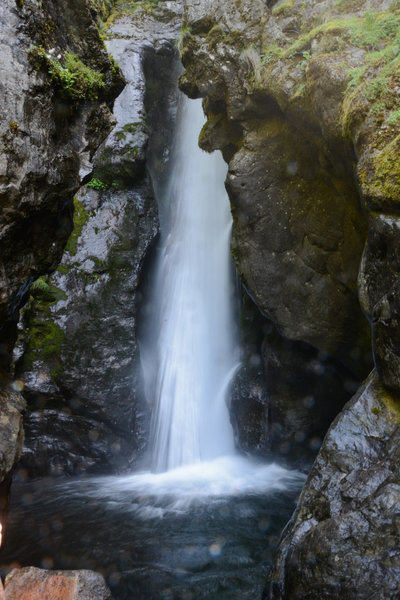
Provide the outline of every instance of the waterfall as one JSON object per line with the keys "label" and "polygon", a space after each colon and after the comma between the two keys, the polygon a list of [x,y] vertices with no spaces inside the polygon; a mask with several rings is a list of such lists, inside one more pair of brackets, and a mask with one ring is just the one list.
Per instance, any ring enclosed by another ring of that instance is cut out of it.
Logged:
{"label": "waterfall", "polygon": [[238,362],[237,345],[233,315],[234,295],[233,271],[230,254],[231,218],[228,198],[224,186],[227,168],[219,153],[207,154],[198,147],[198,136],[204,121],[201,102],[189,100],[182,96],[180,101],[176,139],[172,158],[170,176],[164,199],[159,199],[161,228],[161,247],[152,295],[153,329],[152,344],[147,343],[142,355],[148,396],[153,407],[152,429],[153,471],[160,472],[233,453],[234,445],[226,398],[230,380]]}

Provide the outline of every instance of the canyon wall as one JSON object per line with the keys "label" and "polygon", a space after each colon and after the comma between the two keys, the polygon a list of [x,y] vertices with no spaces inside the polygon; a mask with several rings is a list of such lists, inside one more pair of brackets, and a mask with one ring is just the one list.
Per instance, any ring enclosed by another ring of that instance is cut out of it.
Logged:
{"label": "canyon wall", "polygon": [[[319,441],[311,433],[327,424],[329,410],[336,411],[358,377],[360,382],[370,369],[369,331],[371,327],[375,371],[338,416],[326,436],[303,491],[295,515],[286,528],[264,593],[268,599],[397,598],[400,557],[395,547],[400,535],[396,507],[400,498],[397,462],[400,406],[398,324],[399,297],[398,290],[399,262],[397,258],[399,129],[398,63],[400,14],[397,2],[319,2],[243,0],[237,2],[194,0],[185,4],[181,56],[185,69],[179,84],[190,97],[202,97],[208,119],[199,140],[205,150],[220,148],[229,166],[227,184],[234,220],[233,253],[244,288],[262,314],[245,313],[244,332],[250,351],[235,394],[249,399],[249,411],[243,411],[246,444],[256,432],[259,447],[275,447],[284,454]],[[310,381],[315,393],[304,393],[310,362],[322,383],[322,394]],[[275,426],[254,429],[262,416],[266,424],[274,416]],[[334,366],[335,390],[329,382],[329,365]]]}

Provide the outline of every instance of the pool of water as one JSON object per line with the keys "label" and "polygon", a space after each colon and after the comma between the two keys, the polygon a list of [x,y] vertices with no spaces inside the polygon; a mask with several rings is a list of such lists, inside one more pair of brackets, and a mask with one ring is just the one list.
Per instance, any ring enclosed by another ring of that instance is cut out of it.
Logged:
{"label": "pool of water", "polygon": [[29,482],[18,481],[13,484],[8,524],[1,556],[1,568],[4,575],[12,564],[40,566],[45,568],[72,569],[86,568],[100,571],[104,574],[116,600],[139,600],[260,599],[267,571],[282,530],[292,512],[304,477],[299,473],[287,471],[275,465],[251,464],[237,457],[224,459],[159,475],[145,473],[124,477],[102,477],[62,480],[41,479]]}

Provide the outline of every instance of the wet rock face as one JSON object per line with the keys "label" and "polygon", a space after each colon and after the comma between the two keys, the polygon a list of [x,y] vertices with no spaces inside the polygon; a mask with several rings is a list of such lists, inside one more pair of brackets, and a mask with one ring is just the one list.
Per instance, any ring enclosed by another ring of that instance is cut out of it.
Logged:
{"label": "wet rock face", "polygon": [[[28,407],[24,424],[26,435],[21,465],[30,475],[98,473],[133,467],[144,452],[148,436],[149,409],[143,398],[136,327],[143,265],[158,233],[158,213],[151,179],[145,168],[146,155],[150,164],[167,169],[168,155],[165,150],[173,129],[174,104],[176,100],[177,58],[173,43],[180,23],[180,5],[176,2],[164,2],[153,14],[139,9],[132,17],[124,16],[116,20],[109,35],[108,46],[123,72],[128,84],[115,102],[115,127],[94,156],[94,177],[74,198],[74,227],[60,265],[52,277],[35,283],[23,320],[22,355],[17,365],[17,377],[24,381]],[[165,98],[158,99],[152,85],[155,80],[165,93]],[[157,101],[157,128],[151,112],[152,104]]]}
{"label": "wet rock face", "polygon": [[[183,37],[182,60],[186,69],[180,80],[182,89],[190,95],[204,97],[208,121],[200,137],[200,143],[207,150],[220,148],[229,164],[227,187],[231,202],[234,221],[233,251],[243,282],[262,312],[275,323],[279,331],[287,338],[308,343],[338,359],[360,376],[365,375],[369,368],[369,327],[360,310],[357,295],[357,276],[367,225],[349,163],[351,159],[350,148],[331,133],[331,121],[338,116],[337,102],[341,98],[346,81],[344,75],[325,65],[310,64],[307,73],[311,99],[305,98],[302,89],[306,65],[297,60],[286,66],[287,78],[269,76],[270,57],[262,53],[267,44],[284,47],[295,39],[287,22],[274,16],[264,2],[249,3],[245,0],[234,5],[220,0],[212,5],[200,2],[188,2],[183,23],[188,32]],[[322,93],[331,99],[322,111]],[[296,114],[286,99],[292,95]],[[309,108],[314,99],[321,111]]]}
{"label": "wet rock face", "polygon": [[[6,474],[10,472],[13,466],[19,458],[22,450],[23,438],[22,418],[21,413],[25,408],[25,402],[21,394],[17,392],[9,391],[4,390],[0,392],[0,412],[1,416],[0,423],[0,481],[3,481]],[[0,511],[4,508],[0,504]]]}
{"label": "wet rock face", "polygon": [[279,335],[272,322],[265,319],[257,310],[249,298],[245,298],[242,310],[242,345],[244,352],[243,364],[236,377],[233,386],[231,412],[237,443],[242,450],[279,461],[292,467],[309,468],[319,449],[328,426],[358,386],[358,379],[337,360],[307,344],[288,340]]}
{"label": "wet rock face", "polygon": [[[140,405],[137,378],[137,345],[135,337],[135,294],[138,286],[141,262],[158,229],[157,214],[150,186],[145,181],[133,191],[98,192],[94,190],[82,191],[76,198],[76,214],[83,222],[79,235],[71,238],[61,264],[49,281],[46,303],[46,291],[28,306],[24,319],[26,342],[25,351],[17,367],[17,375],[24,381],[30,409],[25,420],[26,440],[22,463],[31,475],[48,470],[56,474],[63,471],[68,473],[103,470],[130,460],[133,453],[144,444],[146,429],[146,407]],[[52,293],[54,302],[47,303]]]}
{"label": "wet rock face", "polygon": [[231,200],[234,220],[234,246],[242,277],[262,312],[271,318],[285,337],[309,343],[320,350],[341,358],[356,371],[362,371],[364,355],[370,353],[366,321],[358,306],[356,280],[365,231],[355,190],[345,190],[346,184],[329,164],[319,162],[318,149],[314,144],[305,142],[296,131],[281,119],[274,119],[248,133],[242,146],[230,161],[226,186]]}
{"label": "wet rock face", "polygon": [[111,592],[107,587],[102,574],[87,570],[71,571],[48,571],[32,567],[12,570],[5,579],[5,600],[37,600],[46,598],[46,600],[95,600],[112,600]]}
{"label": "wet rock face", "polygon": [[[19,394],[12,392],[9,383],[11,354],[17,334],[16,327],[20,308],[27,299],[30,285],[40,274],[52,271],[59,262],[67,239],[72,228],[72,198],[80,183],[80,170],[110,129],[112,120],[109,105],[123,84],[119,69],[114,68],[102,44],[88,2],[81,0],[55,2],[45,0],[39,5],[32,0],[21,1],[5,0],[0,7],[0,49],[2,57],[2,74],[0,85],[2,104],[0,119],[0,196],[1,200],[0,223],[0,355],[1,409],[4,431],[0,438],[2,458],[0,472],[0,480],[4,478],[20,454],[22,442],[21,411],[25,404]],[[88,67],[102,78],[103,85],[95,94],[73,101],[65,96],[67,90],[52,80],[43,61],[64,60],[67,52],[76,53],[84,67]],[[30,59],[39,56],[35,52],[42,53],[42,63]]]}
{"label": "wet rock face", "polygon": [[398,598],[400,565],[398,508],[400,499],[399,473],[400,423],[400,399],[383,389],[376,376],[372,375],[333,423],[326,437],[303,490],[298,507],[283,535],[275,564],[270,574],[269,581],[264,598],[274,600],[309,598],[328,599],[340,597],[346,600],[374,598],[378,600]]}
{"label": "wet rock face", "polygon": [[388,387],[394,390],[400,390],[400,347],[399,326],[400,308],[399,295],[400,291],[398,274],[400,270],[400,253],[399,249],[400,235],[400,220],[394,216],[381,215],[371,214],[369,231],[359,275],[360,302],[371,323],[374,346],[374,354],[376,366],[381,379]]}
{"label": "wet rock face", "polygon": [[[18,317],[18,310],[25,301],[30,284],[39,274],[48,272],[55,268],[61,257],[62,251],[72,227],[72,198],[80,183],[79,171],[82,161],[88,157],[110,129],[111,115],[106,103],[111,102],[122,82],[117,70],[113,76],[111,62],[103,48],[86,0],[75,0],[71,2],[42,2],[39,8],[34,1],[17,2],[6,0],[0,6],[1,29],[0,44],[2,58],[2,74],[0,88],[2,107],[0,130],[0,193],[2,209],[0,217],[0,251],[1,257],[0,300],[0,365],[3,370],[8,370],[10,355],[16,335],[15,324]],[[86,65],[102,74],[105,86],[98,91],[97,98],[74,105],[63,97],[63,90],[50,83],[46,68],[29,61],[31,48],[40,48],[52,58],[69,51],[77,54]]]}

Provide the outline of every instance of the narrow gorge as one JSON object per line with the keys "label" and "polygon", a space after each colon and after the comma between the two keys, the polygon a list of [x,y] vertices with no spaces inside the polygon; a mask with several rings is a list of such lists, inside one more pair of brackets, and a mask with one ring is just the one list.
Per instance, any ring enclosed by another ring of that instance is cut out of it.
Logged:
{"label": "narrow gorge", "polygon": [[400,599],[400,406],[399,245],[400,4],[395,0],[5,0],[0,7],[1,120],[0,303],[0,522],[3,528],[1,567],[6,599],[140,600],[145,599],[394,600]]}

